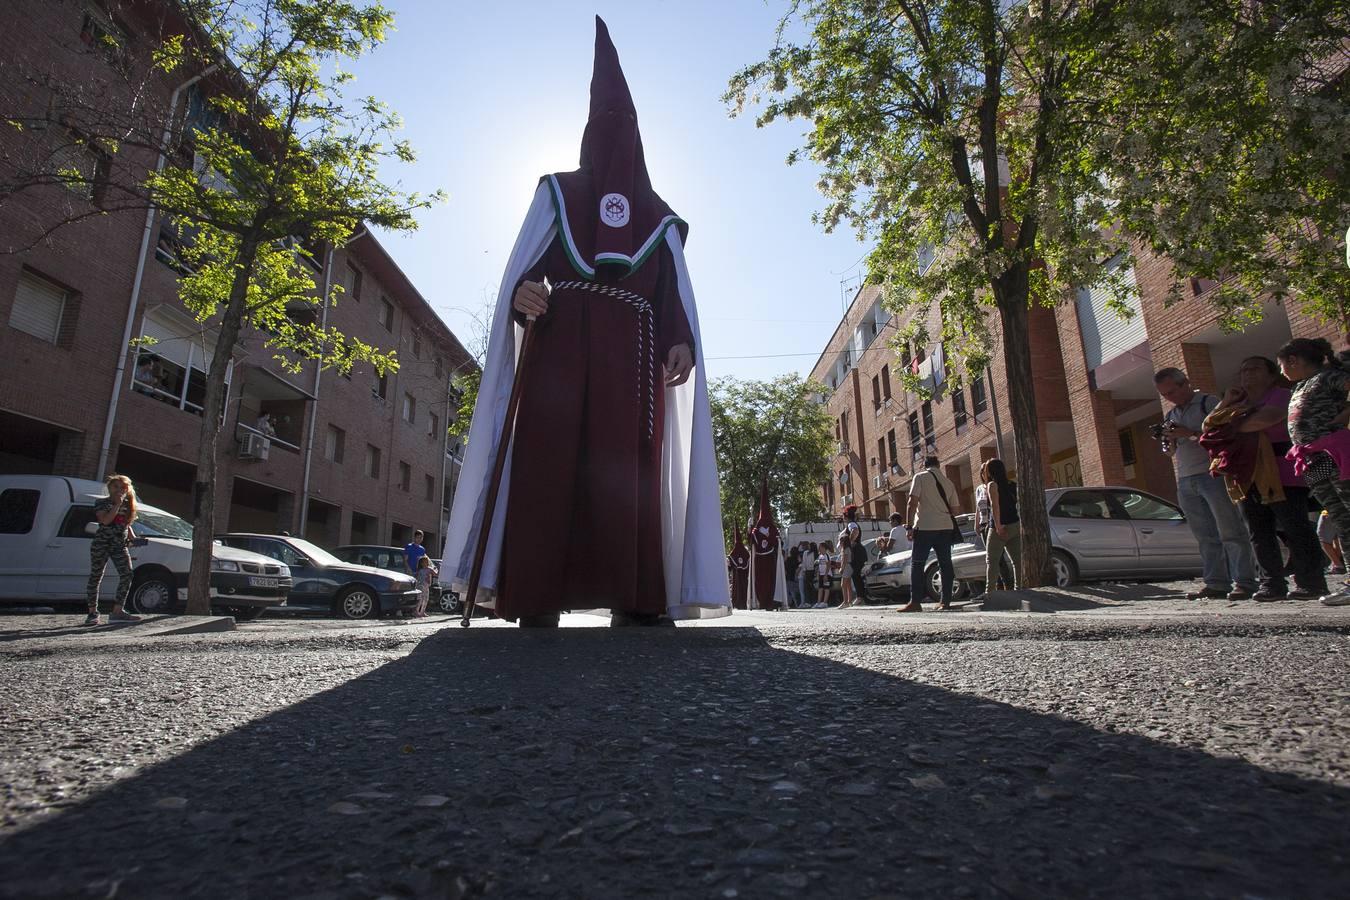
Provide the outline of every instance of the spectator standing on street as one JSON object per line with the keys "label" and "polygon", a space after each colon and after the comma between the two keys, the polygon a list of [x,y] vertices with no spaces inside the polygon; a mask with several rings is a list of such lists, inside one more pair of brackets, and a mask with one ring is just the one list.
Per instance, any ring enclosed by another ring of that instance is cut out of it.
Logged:
{"label": "spectator standing on street", "polygon": [[1318,539],[1325,554],[1331,565],[1328,573],[1332,575],[1346,575],[1345,563],[1342,549],[1339,543],[1339,534],[1334,523],[1327,511],[1323,510],[1319,516],[1316,531]]}
{"label": "spectator standing on street", "polygon": [[926,563],[930,552],[936,553],[941,577],[940,609],[950,608],[954,577],[951,552],[957,528],[950,499],[956,495],[955,486],[939,470],[940,460],[935,456],[927,456],[924,471],[915,474],[912,480],[907,509],[908,533],[913,549],[911,557],[911,598],[908,604],[900,608],[899,612],[922,612],[921,599],[926,593]]}
{"label": "spectator standing on street", "polygon": [[421,559],[427,556],[427,552],[423,546],[424,536],[423,530],[416,530],[410,543],[404,547],[405,563],[410,574],[417,575]]}
{"label": "spectator standing on street", "polygon": [[991,507],[989,481],[989,460],[986,460],[979,469],[979,477],[980,483],[975,486],[976,530],[987,545],[988,539],[987,531],[991,520]]}
{"label": "spectator standing on street", "polygon": [[853,605],[853,577],[852,552],[853,538],[847,525],[838,537],[838,555],[840,566],[840,583],[842,598],[839,610]]}
{"label": "spectator standing on street", "polygon": [[419,595],[418,602],[413,613],[414,617],[426,617],[430,596],[430,590],[431,582],[437,573],[428,556],[424,554],[419,558],[418,567],[415,574],[415,579]]}
{"label": "spectator standing on street", "polygon": [[981,471],[988,476],[987,493],[990,505],[990,517],[986,541],[986,593],[993,592],[1001,573],[1001,566],[1005,553],[1010,557],[1012,580],[1011,588],[1017,590],[1020,580],[1018,576],[1021,555],[1020,519],[1018,513],[1016,484],[1008,479],[1006,467],[1001,459],[995,458],[986,461]]}
{"label": "spectator standing on street", "polygon": [[[1274,489],[1274,471],[1263,479],[1253,476],[1253,482],[1238,487],[1243,491],[1240,507],[1248,526],[1262,581],[1254,599],[1266,601],[1315,599],[1327,593],[1323,556],[1314,526],[1309,519],[1309,488],[1294,471],[1294,462],[1285,457],[1291,446],[1288,424],[1291,391],[1280,384],[1279,369],[1273,360],[1260,356],[1245,358],[1239,370],[1240,386],[1229,390],[1215,411],[1232,410],[1239,416],[1233,421],[1239,433],[1259,433],[1259,440],[1268,442],[1278,473],[1279,490]],[[1288,591],[1279,534],[1282,530],[1288,546],[1295,590]],[[1260,460],[1267,451],[1261,446],[1256,455]],[[1274,498],[1263,496],[1263,486]]]}
{"label": "spectator standing on street", "polygon": [[815,583],[817,554],[812,544],[808,541],[804,541],[799,544],[800,561],[797,576],[800,604],[801,608],[812,608],[815,603]]}
{"label": "spectator standing on street", "polygon": [[1195,391],[1184,372],[1176,368],[1164,368],[1154,375],[1155,386],[1161,397],[1173,405],[1163,420],[1168,438],[1163,445],[1164,451],[1173,456],[1178,490],[1178,503],[1199,545],[1202,558],[1204,589],[1187,594],[1189,599],[1221,598],[1244,600],[1251,598],[1257,587],[1254,559],[1249,533],[1237,508],[1228,495],[1223,479],[1210,476],[1210,454],[1197,443],[1206,417],[1219,403],[1218,397]]}
{"label": "spectator standing on street", "polygon": [[802,602],[797,576],[801,561],[800,547],[793,546],[787,553],[784,564],[789,606],[793,608],[800,607]]}
{"label": "spectator standing on street", "polygon": [[832,548],[829,541],[822,541],[819,545],[819,551],[817,559],[817,584],[818,588],[816,608],[824,608],[828,607],[831,584],[831,571],[832,565],[831,554]]}
{"label": "spectator standing on street", "polygon": [[[1288,429],[1294,446],[1290,453],[1315,499],[1323,505],[1341,535],[1350,533],[1350,465],[1350,432],[1344,427],[1350,412],[1346,405],[1347,390],[1350,386],[1350,374],[1334,355],[1327,340],[1303,338],[1291,341],[1282,347],[1277,355],[1282,372],[1295,385],[1290,399]],[[1340,589],[1321,598],[1324,605],[1350,605],[1350,590]]]}
{"label": "spectator standing on street", "polygon": [[84,625],[98,625],[100,621],[98,606],[99,591],[107,562],[111,560],[118,573],[119,580],[109,621],[139,621],[141,617],[124,612],[124,605],[132,583],[132,569],[127,545],[135,538],[131,527],[137,516],[137,500],[131,480],[124,475],[111,475],[105,483],[109,496],[95,502],[93,510],[98,526],[90,548],[91,565],[87,586],[87,600],[88,614]]}
{"label": "spectator standing on street", "polygon": [[869,561],[868,552],[860,534],[851,540],[850,551],[851,576],[852,580],[851,589],[853,600],[850,605],[861,606],[870,602],[864,579],[864,571]]}

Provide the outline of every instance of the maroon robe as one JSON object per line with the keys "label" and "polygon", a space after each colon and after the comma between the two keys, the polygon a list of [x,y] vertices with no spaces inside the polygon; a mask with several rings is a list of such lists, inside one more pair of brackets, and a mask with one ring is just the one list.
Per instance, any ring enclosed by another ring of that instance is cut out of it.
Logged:
{"label": "maroon robe", "polygon": [[674,258],[664,238],[667,228],[687,229],[653,189],[646,169],[634,105],[607,30],[598,18],[589,116],[577,171],[551,175],[559,229],[547,251],[521,280],[550,284],[549,310],[534,325],[513,439],[497,612],[503,619],[590,607],[660,615],[668,608],[662,563],[661,464],[665,393],[663,365],[673,345],[694,343],[679,293]]}
{"label": "maroon robe", "polygon": [[629,301],[588,289],[572,267],[558,239],[524,279],[553,284],[549,312],[535,323],[512,447],[512,476],[506,514],[503,571],[496,613],[505,618],[571,609],[604,608],[658,614],[666,611],[660,524],[660,467],[664,414],[663,362],[671,346],[693,341],[679,296],[672,257],[665,246],[634,273],[611,286],[646,300],[652,307],[650,320]]}
{"label": "maroon robe", "polygon": [[731,595],[733,607],[737,609],[747,609],[750,554],[742,540],[740,528],[737,526],[734,545],[728,559],[731,571]]}
{"label": "maroon robe", "polygon": [[751,530],[750,540],[753,556],[751,576],[754,580],[755,595],[761,609],[776,610],[781,606],[775,598],[779,560],[779,532],[772,520],[772,512],[768,499],[767,480],[762,487],[758,516]]}

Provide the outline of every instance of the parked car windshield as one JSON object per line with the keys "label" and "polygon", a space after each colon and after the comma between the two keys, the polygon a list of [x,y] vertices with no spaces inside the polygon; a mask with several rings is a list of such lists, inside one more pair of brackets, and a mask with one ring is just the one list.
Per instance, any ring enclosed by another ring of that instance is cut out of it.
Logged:
{"label": "parked car windshield", "polygon": [[296,550],[305,555],[314,563],[325,566],[342,565],[344,562],[327,551],[306,540],[298,538],[286,538],[287,542]]}
{"label": "parked car windshield", "polygon": [[142,507],[138,512],[137,517],[132,527],[136,535],[144,537],[161,537],[191,541],[193,537],[193,529],[189,523],[171,514],[159,511],[149,511]]}

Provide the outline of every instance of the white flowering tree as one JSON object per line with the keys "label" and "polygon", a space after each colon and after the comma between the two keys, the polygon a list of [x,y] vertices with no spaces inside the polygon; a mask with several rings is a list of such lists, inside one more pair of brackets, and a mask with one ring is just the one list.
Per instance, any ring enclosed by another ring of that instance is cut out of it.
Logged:
{"label": "white flowering tree", "polygon": [[[794,117],[811,122],[803,152],[824,169],[819,183],[826,205],[816,218],[828,231],[845,222],[876,246],[869,259],[869,279],[883,285],[886,305],[914,324],[901,330],[899,340],[942,340],[957,384],[982,370],[990,353],[988,315],[996,315],[1007,374],[1024,540],[1023,582],[1034,587],[1049,575],[1049,542],[1028,333],[1028,309],[1063,301],[1081,286],[1106,286],[1123,314],[1129,294],[1106,263],[1142,245],[1177,260],[1177,283],[1192,275],[1224,281],[1218,297],[1228,323],[1240,324],[1268,293],[1298,295],[1329,316],[1348,294],[1344,270],[1330,264],[1347,205],[1345,87],[1330,74],[1349,32],[1345,5],[1327,0],[1131,0],[793,0],[769,55],[733,76],[725,99],[737,115],[750,103],[759,103],[757,125]],[[935,305],[940,334],[928,334],[924,322]]]}

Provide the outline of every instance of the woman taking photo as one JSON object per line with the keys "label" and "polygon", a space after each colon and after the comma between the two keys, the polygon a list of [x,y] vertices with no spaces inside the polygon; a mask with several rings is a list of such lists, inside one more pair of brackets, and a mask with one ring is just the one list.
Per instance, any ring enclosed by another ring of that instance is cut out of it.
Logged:
{"label": "woman taking photo", "polygon": [[1006,468],[1001,459],[994,458],[987,461],[983,467],[988,477],[987,491],[990,505],[989,524],[986,534],[986,593],[992,593],[996,589],[1005,552],[1010,556],[1012,578],[1010,587],[1017,590],[1021,548],[1020,523],[1018,513],[1016,484],[1008,479]]}
{"label": "woman taking photo", "polygon": [[[1282,373],[1294,386],[1289,402],[1288,429],[1293,446],[1289,454],[1296,462],[1296,474],[1301,474],[1312,495],[1325,509],[1342,534],[1350,534],[1350,437],[1345,425],[1350,413],[1346,406],[1347,391],[1350,387],[1350,374],[1332,352],[1330,344],[1326,340],[1301,338],[1290,341],[1279,350],[1277,356]],[[1342,589],[1321,597],[1324,605],[1350,605],[1350,590]]]}
{"label": "woman taking photo", "polygon": [[100,621],[98,606],[99,590],[107,562],[112,561],[119,577],[115,599],[109,621],[139,621],[140,617],[125,612],[123,607],[132,583],[132,572],[128,544],[134,537],[131,527],[137,516],[137,503],[131,480],[125,476],[112,475],[105,482],[109,495],[94,504],[94,515],[99,526],[91,544],[91,569],[87,587],[88,614],[84,625],[98,625]]}

